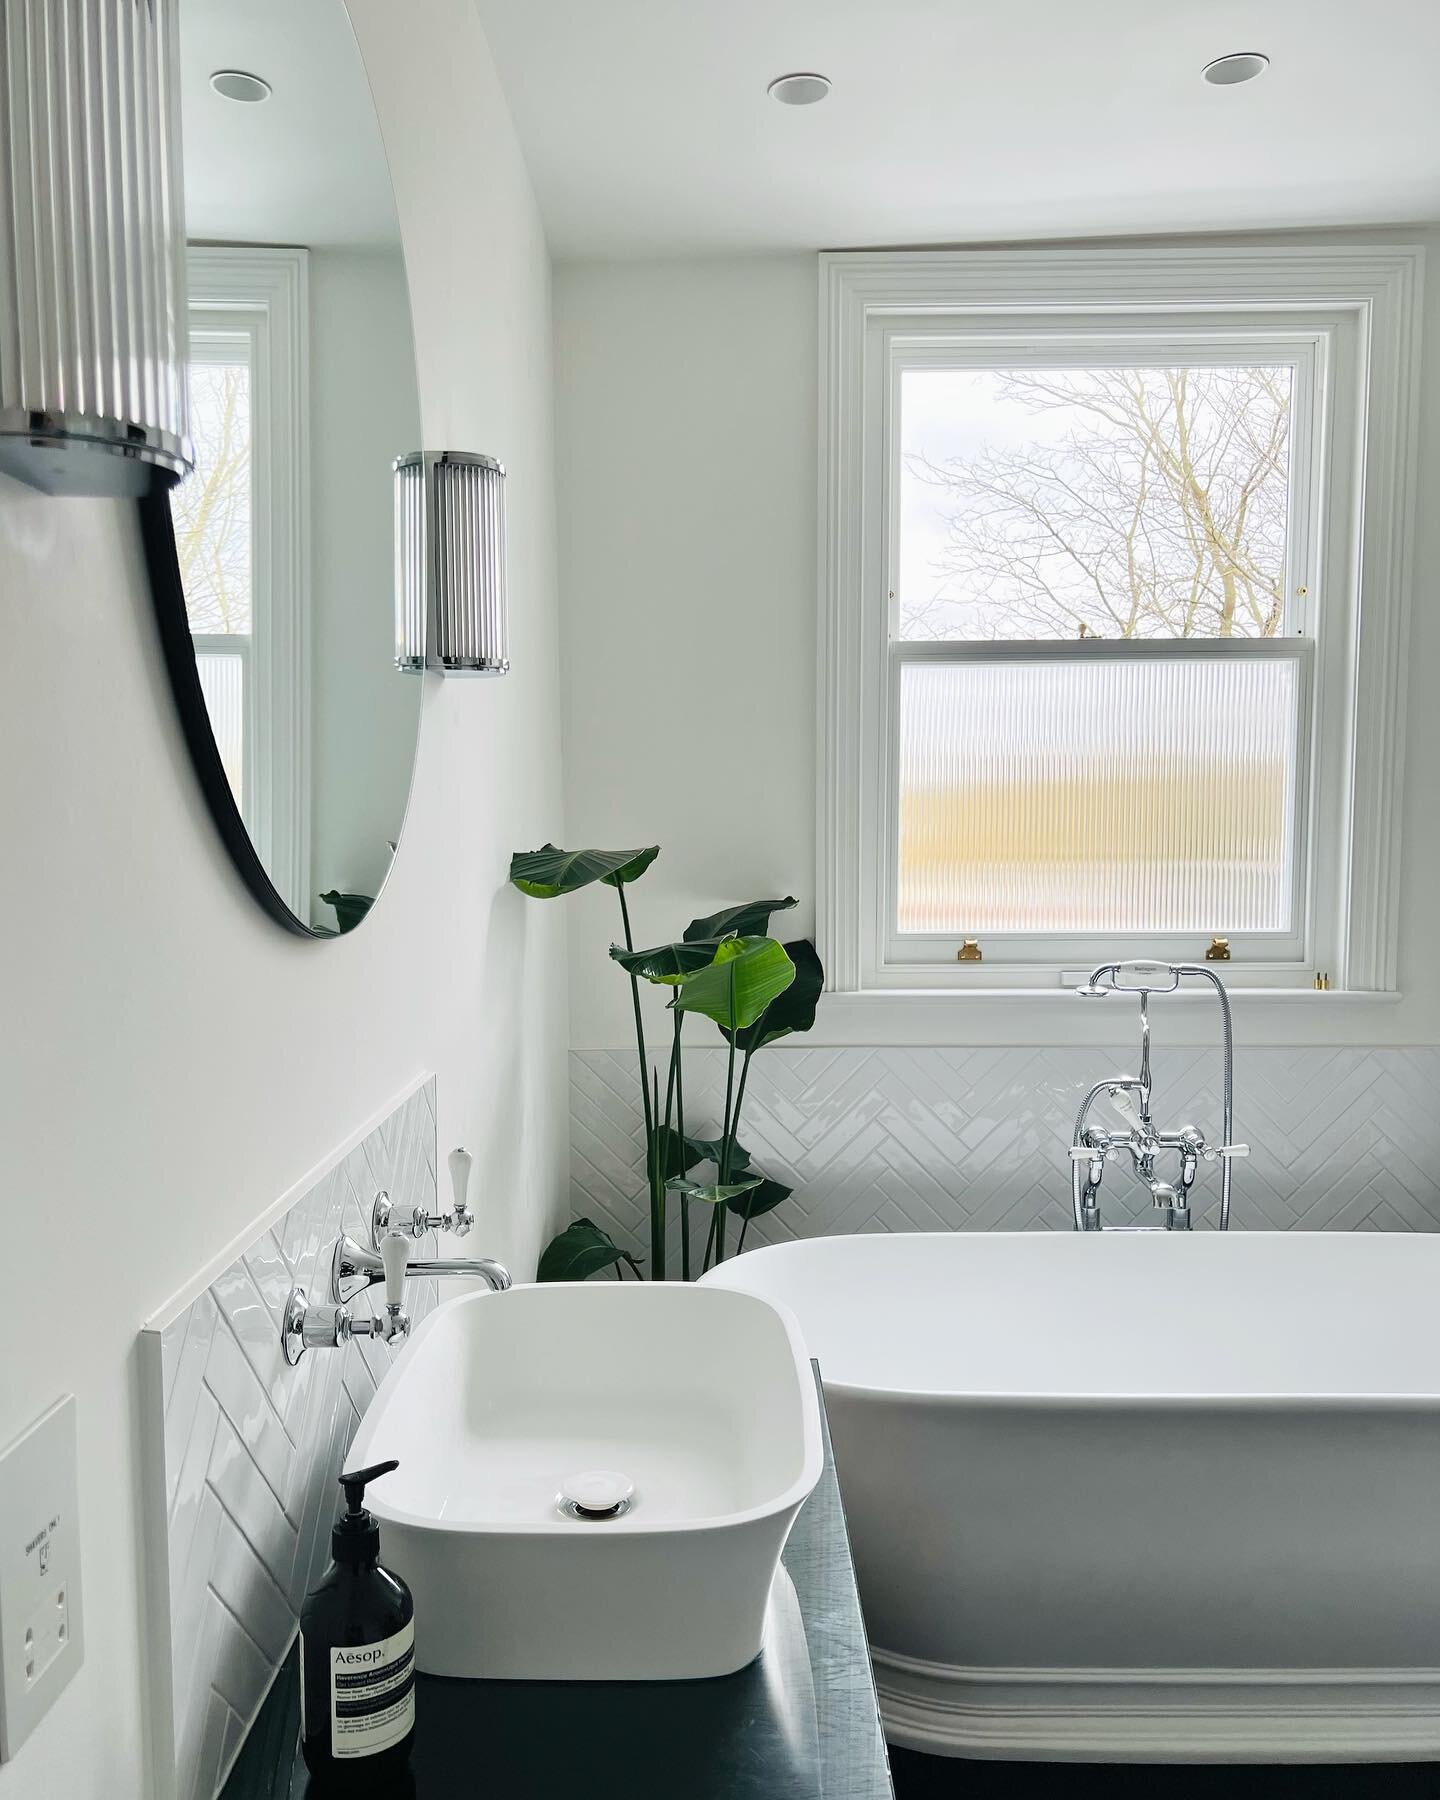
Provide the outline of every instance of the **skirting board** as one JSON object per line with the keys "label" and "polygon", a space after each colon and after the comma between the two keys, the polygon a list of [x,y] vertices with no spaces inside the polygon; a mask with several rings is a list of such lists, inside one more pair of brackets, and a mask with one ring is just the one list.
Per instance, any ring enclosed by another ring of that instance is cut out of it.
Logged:
{"label": "skirting board", "polygon": [[1382,1669],[980,1669],[939,1665],[872,1648],[882,1719],[891,1744],[934,1755],[1032,1761],[1310,1763],[1440,1759],[1440,1670]]}

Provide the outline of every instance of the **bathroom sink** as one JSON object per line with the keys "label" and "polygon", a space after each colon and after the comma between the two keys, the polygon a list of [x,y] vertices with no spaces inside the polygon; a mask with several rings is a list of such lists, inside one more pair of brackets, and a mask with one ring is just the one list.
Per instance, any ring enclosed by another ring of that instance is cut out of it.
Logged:
{"label": "bathroom sink", "polygon": [[822,1472],[819,1405],[806,1352],[790,1314],[756,1295],[677,1284],[628,1282],[529,1286],[457,1297],[426,1318],[387,1375],[362,1421],[347,1462],[353,1468],[396,1457],[401,1467],[369,1490],[367,1504],[382,1524],[382,1561],[410,1583],[416,1602],[416,1658],[421,1671],[447,1676],[545,1680],[653,1680],[718,1676],[745,1666],[760,1650],[767,1601],[789,1527]]}

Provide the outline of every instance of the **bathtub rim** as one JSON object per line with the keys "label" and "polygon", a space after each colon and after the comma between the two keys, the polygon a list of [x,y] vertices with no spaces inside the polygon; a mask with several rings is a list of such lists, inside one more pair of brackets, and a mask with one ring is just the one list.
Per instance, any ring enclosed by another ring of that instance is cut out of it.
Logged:
{"label": "bathtub rim", "polygon": [[[1110,1409],[1139,1412],[1147,1409],[1330,1412],[1440,1410],[1440,1380],[1430,1389],[1317,1390],[1297,1392],[1282,1388],[1227,1391],[1218,1388],[1182,1394],[1161,1389],[1115,1388],[1084,1392],[1073,1388],[964,1388],[842,1379],[828,1374],[822,1345],[808,1344],[819,1366],[827,1395],[918,1402],[945,1408],[1075,1411]],[[880,1234],[835,1233],[754,1247],[749,1257],[784,1260],[821,1244],[869,1245],[876,1241],[1008,1241],[1085,1239],[1086,1234],[1071,1232],[987,1231],[919,1231]],[[723,1286],[754,1294],[790,1311],[805,1336],[804,1308],[792,1297],[737,1277],[743,1258],[737,1256],[699,1276],[697,1284]],[[1273,1230],[1227,1234],[1206,1231],[1197,1235],[1232,1242],[1255,1240],[1293,1245],[1297,1239],[1332,1239],[1342,1234]],[[1189,1234],[1156,1233],[1139,1241],[1162,1243],[1192,1243]],[[1361,1235],[1368,1244],[1416,1234],[1346,1234],[1345,1238]],[[1136,1243],[1136,1234],[1117,1234],[1118,1241]]]}

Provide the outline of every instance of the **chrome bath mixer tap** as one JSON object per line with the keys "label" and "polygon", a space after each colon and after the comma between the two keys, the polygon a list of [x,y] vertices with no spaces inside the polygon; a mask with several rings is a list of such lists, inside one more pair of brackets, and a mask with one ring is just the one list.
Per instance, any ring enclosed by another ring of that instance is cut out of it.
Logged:
{"label": "chrome bath mixer tap", "polygon": [[[1221,1163],[1220,1230],[1229,1227],[1233,1159],[1249,1155],[1249,1146],[1233,1142],[1233,1032],[1229,998],[1218,976],[1204,965],[1131,962],[1100,965],[1077,992],[1088,999],[1129,992],[1138,995],[1141,1037],[1139,1074],[1101,1079],[1086,1092],[1076,1118],[1071,1150],[1073,1215],[1076,1230],[1166,1231],[1192,1229],[1190,1195],[1202,1161]],[[1186,978],[1201,978],[1213,985],[1222,1013],[1223,1059],[1222,1142],[1212,1146],[1193,1124],[1169,1131],[1158,1128],[1153,1118],[1149,998],[1152,993],[1175,992]],[[1128,1155],[1134,1177],[1147,1189],[1161,1222],[1145,1226],[1104,1226],[1100,1210],[1100,1190],[1106,1162]],[[1126,1124],[1123,1130],[1109,1130],[1087,1123],[1092,1108],[1101,1097],[1110,1099]],[[1161,1178],[1161,1158],[1174,1157],[1173,1180]]]}

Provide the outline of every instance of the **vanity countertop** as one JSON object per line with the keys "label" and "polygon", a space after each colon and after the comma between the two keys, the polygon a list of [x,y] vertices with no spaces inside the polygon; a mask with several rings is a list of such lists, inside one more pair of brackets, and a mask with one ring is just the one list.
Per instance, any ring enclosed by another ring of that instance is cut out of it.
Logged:
{"label": "vanity countertop", "polygon": [[[625,1794],[627,1800],[748,1800],[892,1800],[892,1790],[829,1435],[825,1428],[825,1471],[792,1530],[772,1597],[765,1649],[754,1663],[732,1676],[706,1681],[666,1683],[467,1682],[420,1675],[412,1767],[416,1800],[464,1800],[481,1793],[505,1800],[540,1800],[573,1792]],[[294,1648],[265,1702],[223,1792],[222,1800],[300,1800],[334,1790],[311,1785],[298,1749],[298,1680]]]}

